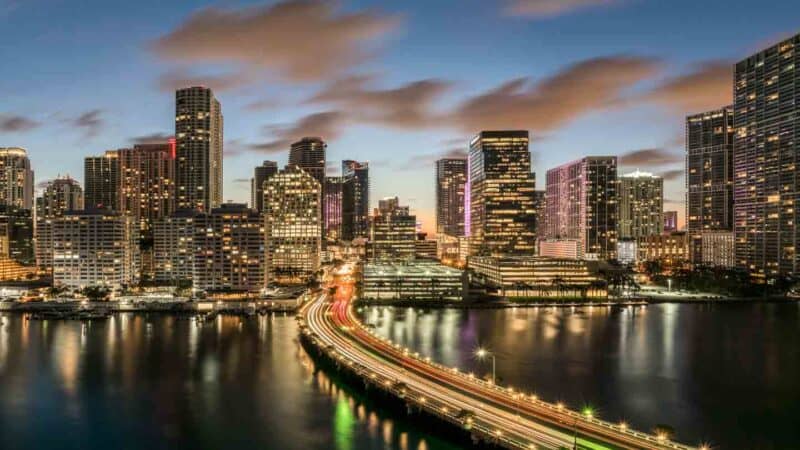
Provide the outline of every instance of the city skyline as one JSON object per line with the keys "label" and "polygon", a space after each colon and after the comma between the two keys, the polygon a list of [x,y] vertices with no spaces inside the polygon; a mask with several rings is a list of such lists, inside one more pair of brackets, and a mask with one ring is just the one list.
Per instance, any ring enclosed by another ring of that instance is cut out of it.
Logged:
{"label": "city skyline", "polygon": [[[331,41],[332,55],[346,57],[345,69],[333,67],[325,57],[313,68],[299,66],[297,59],[274,50],[273,61],[254,61],[248,52],[237,52],[231,61],[222,40],[205,52],[184,48],[194,24],[212,14],[257,25],[275,19],[275,3],[224,5],[210,11],[206,3],[159,6],[159,18],[135,21],[156,8],[156,3],[117,8],[97,4],[81,15],[66,5],[52,4],[46,18],[26,3],[0,8],[0,22],[11,21],[23,31],[8,38],[6,49],[15,51],[15,73],[4,76],[0,89],[8,100],[0,114],[0,135],[5,145],[27,148],[39,183],[67,174],[80,179],[82,157],[112,149],[132,147],[138,137],[170,137],[174,88],[207,83],[225,106],[225,200],[247,201],[252,168],[267,158],[285,163],[291,141],[320,134],[328,143],[329,162],[352,158],[372,165],[372,208],[379,198],[401,194],[430,234],[435,233],[433,162],[458,150],[464,155],[470,137],[483,129],[525,128],[531,131],[534,170],[541,181],[546,170],[587,155],[619,154],[621,171],[644,169],[665,177],[665,208],[678,210],[683,218],[683,143],[681,137],[685,116],[731,104],[730,79],[733,62],[774,43],[796,24],[797,13],[789,2],[776,2],[768,13],[751,6],[718,9],[717,22],[748,22],[744,29],[683,21],[678,9],[645,1],[609,2],[542,16],[534,9],[513,8],[515,1],[491,2],[470,1],[462,11],[414,2],[386,2],[378,8],[371,2],[346,2],[341,8],[297,1],[280,5],[296,17],[307,18],[324,33],[354,17],[361,18],[352,42]],[[481,122],[487,112],[475,106],[473,100],[485,95],[508,107],[507,123]],[[589,81],[572,78],[578,69],[601,75],[609,98],[592,98],[578,88]],[[480,40],[462,31],[477,20],[487,23]],[[467,54],[481,54],[490,68],[474,72]],[[401,193],[392,185],[395,173],[410,181]],[[584,97],[577,100],[563,95],[561,82]],[[663,36],[680,24],[681,37],[664,41]],[[77,51],[91,41],[104,43],[93,52]],[[54,16],[60,17],[60,29],[42,28]],[[452,13],[455,20],[443,27],[430,27]],[[291,47],[285,36],[276,31],[272,41]],[[64,83],[70,89],[58,89],[59,104],[52,104],[53,89]],[[498,56],[477,51],[503,44]],[[610,32],[609,23],[625,23],[624,30]],[[605,37],[586,46],[585,37],[599,34]],[[363,49],[368,39],[381,43],[377,48]],[[372,59],[348,57],[367,52]],[[434,44],[414,53],[421,42]],[[119,100],[122,87],[130,99]],[[528,82],[509,83],[523,76]],[[58,54],[50,47],[57,40]],[[700,88],[686,87],[693,80]]]}

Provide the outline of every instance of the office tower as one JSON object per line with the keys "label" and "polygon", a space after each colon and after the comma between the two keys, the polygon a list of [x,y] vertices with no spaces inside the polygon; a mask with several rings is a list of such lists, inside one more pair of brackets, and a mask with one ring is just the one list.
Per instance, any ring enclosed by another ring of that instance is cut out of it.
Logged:
{"label": "office tower", "polygon": [[800,92],[796,89],[800,84],[800,33],[736,63],[734,73],[734,225],[737,265],[748,270],[757,278],[769,279],[781,274],[796,274],[799,268],[800,224],[800,188],[798,174],[800,163]]}
{"label": "office tower", "polygon": [[660,261],[667,266],[677,267],[687,260],[688,256],[688,248],[689,240],[687,232],[677,231],[676,232],[664,233],[657,235],[652,235],[642,239],[637,245],[637,249],[639,254],[639,260],[652,261],[656,260]]}
{"label": "office tower", "polygon": [[160,144],[135,145],[133,149],[122,149],[118,150],[120,181],[120,187],[118,191],[118,203],[120,212],[132,216],[146,236],[150,236],[150,229],[153,221],[172,214],[175,202],[175,144],[174,140]]}
{"label": "office tower", "polygon": [[0,257],[10,258],[20,264],[27,265],[33,265],[35,261],[34,234],[33,211],[28,209],[4,206],[0,206]]}
{"label": "office tower", "polygon": [[624,174],[619,177],[618,204],[618,239],[632,239],[637,240],[647,236],[662,233],[664,224],[663,211],[663,178],[646,172],[637,171],[628,174]]}
{"label": "office tower", "polygon": [[34,175],[25,149],[14,147],[0,148],[0,206],[31,210],[33,209],[34,185]]}
{"label": "office tower", "polygon": [[350,241],[354,239],[367,237],[368,233],[369,207],[369,191],[370,187],[369,176],[369,166],[367,162],[359,162],[345,159],[342,163],[343,192],[342,197],[342,240]]}
{"label": "office tower", "polygon": [[42,196],[37,199],[37,215],[39,218],[46,217],[61,217],[66,211],[80,210],[84,210],[84,193],[78,181],[69,177],[55,179],[47,182],[43,190]]}
{"label": "office tower", "polygon": [[171,215],[155,220],[153,224],[153,254],[154,276],[155,281],[161,284],[177,285],[179,282],[192,281],[195,261],[195,251],[205,251],[194,247],[195,232],[207,232],[207,230],[196,230],[198,222],[195,218],[200,214],[193,210],[179,210]]}
{"label": "office tower", "polygon": [[688,116],[686,120],[686,226],[690,242],[689,247],[690,261],[697,264],[703,262],[702,249],[702,233],[713,231],[733,231],[733,166],[734,148],[733,107],[729,106],[723,108]]}
{"label": "office tower", "polygon": [[414,260],[416,252],[416,217],[410,214],[409,206],[400,206],[398,197],[391,197],[379,201],[379,207],[370,224],[370,233],[368,249],[368,256],[371,261],[379,260],[392,262]]}
{"label": "office tower", "polygon": [[533,196],[534,200],[535,222],[535,226],[534,230],[537,240],[544,236],[546,228],[546,193],[545,191],[535,190]]}
{"label": "office tower", "polygon": [[678,230],[678,211],[664,211],[664,232],[670,232]]}
{"label": "office tower", "polygon": [[[194,219],[196,225],[194,239],[195,252],[192,276],[193,288],[209,292],[257,292],[265,286],[264,273],[264,248],[265,238],[262,218],[256,211],[248,208],[245,204],[226,203],[218,208],[213,208],[208,214],[198,214]],[[176,226],[191,226],[186,221]],[[176,279],[183,279],[183,275],[173,274]]]}
{"label": "office tower", "polygon": [[291,144],[288,164],[299,167],[308,173],[322,185],[324,184],[324,180],[326,173],[326,151],[327,145],[320,137],[305,137],[300,140]]}
{"label": "office tower", "polygon": [[467,175],[467,161],[463,158],[444,158],[436,161],[436,234],[446,234],[457,237],[465,235],[464,226],[464,200]]}
{"label": "office tower", "polygon": [[139,272],[138,229],[131,217],[107,210],[69,211],[53,220],[53,285],[77,289],[89,286],[100,285],[116,289],[133,285],[138,282]]}
{"label": "office tower", "polygon": [[84,210],[84,192],[77,180],[66,177],[47,182],[41,197],[37,198],[37,208],[35,234],[35,247],[36,265],[47,271],[52,270],[52,244],[52,224],[54,219],[63,216],[67,211]]}
{"label": "office tower", "polygon": [[268,179],[264,186],[264,221],[267,246],[266,253],[267,283],[272,284],[302,284],[312,278],[320,268],[322,215],[321,206],[321,186],[311,175],[296,166],[290,166]]}
{"label": "office tower", "polygon": [[325,240],[328,242],[335,242],[341,240],[342,236],[342,209],[343,181],[343,177],[326,177],[323,189],[323,224]]}
{"label": "office tower", "polygon": [[535,238],[534,181],[531,171],[528,131],[482,131],[470,141],[469,159],[470,209],[465,220],[470,224],[471,247],[471,255],[533,255],[535,251]]}
{"label": "office tower", "polygon": [[262,165],[254,168],[254,176],[251,180],[251,207],[260,213],[263,211],[263,183],[278,171],[277,164],[275,161],[263,161]]}
{"label": "office tower", "polygon": [[117,151],[107,151],[101,156],[93,156],[85,158],[84,170],[84,204],[86,209],[104,209],[112,211],[118,211],[119,191],[120,183],[119,160]]}
{"label": "office tower", "polygon": [[223,117],[220,104],[210,89],[202,87],[192,87],[176,90],[175,134],[176,144],[176,209],[194,209],[206,212],[221,205],[223,196]]}
{"label": "office tower", "polygon": [[702,258],[701,264],[712,266],[731,267],[735,267],[736,262],[735,257],[735,239],[733,231],[706,231],[701,234]]}
{"label": "office tower", "polygon": [[584,258],[591,259],[614,259],[616,251],[618,213],[617,208],[617,158],[609,156],[584,157],[583,158],[547,171],[546,192],[547,239],[578,239]]}

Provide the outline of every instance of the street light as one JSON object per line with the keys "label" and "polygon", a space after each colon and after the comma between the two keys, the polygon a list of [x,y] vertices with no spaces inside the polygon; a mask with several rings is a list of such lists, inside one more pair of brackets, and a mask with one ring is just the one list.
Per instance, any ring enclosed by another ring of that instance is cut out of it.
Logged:
{"label": "street light", "polygon": [[478,348],[475,352],[475,356],[482,360],[488,357],[490,357],[492,361],[492,384],[495,385],[496,377],[496,360],[495,355],[484,348]]}
{"label": "street light", "polygon": [[671,292],[672,280],[671,278],[668,278],[668,291]]}

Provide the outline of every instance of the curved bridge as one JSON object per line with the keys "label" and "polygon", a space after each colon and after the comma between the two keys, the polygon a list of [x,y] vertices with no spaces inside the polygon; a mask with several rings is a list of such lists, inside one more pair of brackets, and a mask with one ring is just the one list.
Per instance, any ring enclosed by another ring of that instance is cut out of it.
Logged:
{"label": "curved bridge", "polygon": [[404,400],[410,409],[422,411],[470,431],[475,442],[487,442],[507,449],[660,449],[687,450],[693,448],[704,450],[706,446],[690,447],[667,440],[663,437],[632,430],[623,423],[614,424],[568,409],[562,404],[549,403],[532,396],[493,384],[451,368],[446,367],[401,347],[378,335],[355,316],[348,291],[334,296],[322,295],[304,305],[297,315],[304,338],[341,367],[357,375],[370,385]]}

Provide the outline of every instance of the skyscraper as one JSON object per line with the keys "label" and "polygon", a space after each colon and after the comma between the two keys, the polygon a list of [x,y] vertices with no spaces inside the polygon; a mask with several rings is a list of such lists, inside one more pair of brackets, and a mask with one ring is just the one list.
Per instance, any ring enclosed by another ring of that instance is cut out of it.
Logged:
{"label": "skyscraper", "polygon": [[467,161],[463,158],[444,158],[436,161],[436,208],[437,234],[446,234],[457,237],[465,235],[464,226],[465,189],[467,176]]}
{"label": "skyscraper", "polygon": [[637,171],[619,176],[618,207],[618,239],[632,239],[637,240],[648,236],[662,233],[664,228],[663,205],[663,179],[650,173]]}
{"label": "skyscraper", "polygon": [[678,211],[664,211],[664,231],[667,232],[678,231]]}
{"label": "skyscraper", "polygon": [[768,279],[782,273],[797,273],[800,266],[798,251],[800,244],[800,180],[797,175],[800,164],[800,93],[797,88],[800,84],[800,33],[743,60],[735,65],[734,84],[734,209],[735,253],[738,266],[747,269],[756,277]]}
{"label": "skyscraper", "polygon": [[176,196],[178,209],[194,209],[206,212],[221,205],[223,196],[223,117],[220,104],[210,89],[203,87],[191,87],[176,91],[175,135],[176,143]]}
{"label": "skyscraper", "polygon": [[369,259],[373,261],[380,260],[390,261],[413,260],[416,254],[416,217],[410,214],[409,206],[400,206],[397,196],[380,200],[379,207],[371,221],[368,254]]}
{"label": "skyscraper", "polygon": [[510,255],[533,255],[535,251],[535,228],[534,181],[531,171],[531,162],[529,148],[529,136],[527,131],[482,131],[470,142],[469,161],[470,209],[468,213],[471,241],[471,254],[499,256]]}
{"label": "skyscraper", "polygon": [[325,183],[323,187],[323,224],[325,240],[329,242],[335,242],[340,240],[342,236],[342,209],[343,181],[343,177],[331,177],[329,176],[325,178]]}
{"label": "skyscraper", "polygon": [[119,211],[132,216],[141,229],[146,232],[151,228],[153,221],[172,214],[175,203],[175,142],[171,140],[162,144],[135,145],[133,149],[118,149],[120,180],[119,197],[118,201]]}
{"label": "skyscraper", "polygon": [[84,210],[84,192],[77,180],[67,177],[54,179],[46,183],[42,195],[37,201],[37,215],[39,218],[46,217],[61,217],[66,211],[80,210]]}
{"label": "skyscraper", "polygon": [[689,256],[692,263],[699,264],[704,260],[702,253],[702,232],[733,231],[733,167],[734,149],[733,106],[687,116],[686,121],[686,227],[689,237]]}
{"label": "skyscraper", "polygon": [[34,175],[25,149],[16,147],[0,148],[0,206],[5,206],[11,208],[17,208],[31,210],[33,209],[34,185]]}
{"label": "skyscraper", "polygon": [[91,156],[85,158],[84,170],[84,184],[85,188],[84,197],[84,204],[87,209],[105,209],[111,211],[118,211],[119,205],[120,170],[118,152],[111,150],[106,152],[101,156]]}
{"label": "skyscraper", "polygon": [[259,213],[263,211],[263,183],[278,171],[277,164],[275,161],[263,161],[262,165],[254,168],[254,176],[251,180],[251,207]]}
{"label": "skyscraper", "polygon": [[618,214],[617,207],[617,158],[609,156],[584,157],[547,171],[546,202],[547,228],[545,237],[549,239],[578,239],[586,259],[614,259],[616,251]]}
{"label": "skyscraper", "polygon": [[[170,216],[155,220],[153,226],[154,246],[153,244],[154,276],[155,281],[160,283],[177,284],[181,282],[192,281],[194,276],[195,254],[197,250],[194,243],[196,233],[208,233],[208,230],[197,230],[198,225],[205,225],[205,220],[196,220],[201,214],[193,210],[180,210]],[[204,270],[206,260],[201,260],[203,264],[199,270]]]}
{"label": "skyscraper", "polygon": [[305,137],[300,140],[291,144],[288,164],[299,167],[308,173],[319,182],[322,187],[326,172],[326,152],[327,144],[319,137]]}
{"label": "skyscraper", "polygon": [[298,284],[306,282],[320,269],[322,215],[321,208],[321,186],[311,175],[298,167],[291,165],[267,180],[264,186],[264,219],[266,239],[266,266],[268,283],[287,284]]}
{"label": "skyscraper", "polygon": [[370,203],[369,194],[370,189],[369,166],[367,162],[359,162],[351,160],[343,160],[342,165],[343,190],[342,197],[342,239],[348,241],[358,238],[365,238],[368,234],[369,207]]}
{"label": "skyscraper", "polygon": [[0,206],[0,258],[9,258],[23,265],[31,265],[35,263],[34,231],[33,214],[32,210],[5,206]]}

